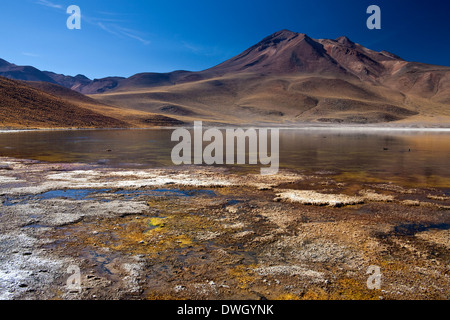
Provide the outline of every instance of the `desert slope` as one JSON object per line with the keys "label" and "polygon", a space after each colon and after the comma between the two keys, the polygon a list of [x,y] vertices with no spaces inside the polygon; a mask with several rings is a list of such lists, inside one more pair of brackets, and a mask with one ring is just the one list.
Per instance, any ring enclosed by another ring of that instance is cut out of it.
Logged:
{"label": "desert slope", "polygon": [[166,116],[145,111],[139,111],[105,104],[78,92],[55,84],[43,82],[26,82],[26,84],[46,93],[50,94],[70,103],[91,111],[117,119],[123,123],[120,127],[130,127],[141,128],[159,126],[171,126],[183,124],[182,122],[176,119]]}
{"label": "desert slope", "polygon": [[71,127],[75,128],[100,127],[129,127],[127,123],[92,111],[78,106],[55,96],[29,86],[21,82],[0,77],[0,118],[2,127],[23,128],[40,128]]}
{"label": "desert slope", "polygon": [[127,105],[129,109],[166,114],[184,121],[201,120],[229,123],[294,123],[311,122],[334,123],[379,123],[402,120],[420,113],[402,102],[405,97],[392,90],[379,86],[363,85],[339,79],[313,75],[262,76],[258,74],[230,74],[210,79],[171,86],[144,89],[131,91],[92,95],[92,97],[104,103],[114,105]]}
{"label": "desert slope", "polygon": [[54,84],[42,82],[25,82],[12,80],[0,77],[0,127],[9,129],[56,128],[124,128],[144,126],[162,126],[180,124],[177,120],[160,115],[151,114],[147,112],[126,112],[116,107],[103,105],[97,101],[71,90]]}

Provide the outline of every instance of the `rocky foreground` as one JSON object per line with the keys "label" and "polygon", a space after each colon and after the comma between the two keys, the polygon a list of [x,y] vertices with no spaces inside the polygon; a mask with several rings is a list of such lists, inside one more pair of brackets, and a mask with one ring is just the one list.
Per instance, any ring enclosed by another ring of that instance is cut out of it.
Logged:
{"label": "rocky foreground", "polygon": [[[388,182],[337,181],[332,172],[299,173],[284,171],[275,176],[245,174],[221,168],[181,167],[166,169],[118,169],[80,164],[51,164],[0,157],[0,299],[450,299],[450,241],[449,190],[434,188],[410,188]],[[81,288],[75,289],[66,282],[72,275],[67,269],[74,266],[80,269]],[[370,266],[377,266],[381,273],[379,288],[367,272]]]}

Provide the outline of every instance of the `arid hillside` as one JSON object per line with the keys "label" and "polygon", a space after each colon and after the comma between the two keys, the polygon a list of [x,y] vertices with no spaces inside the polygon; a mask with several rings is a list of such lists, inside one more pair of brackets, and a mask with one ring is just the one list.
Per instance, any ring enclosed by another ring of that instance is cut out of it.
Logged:
{"label": "arid hillside", "polygon": [[[126,128],[138,125],[135,121],[139,118],[130,118],[131,122],[113,116],[121,114],[115,107],[102,106],[99,102],[68,89],[53,84],[45,83],[28,83],[7,79],[0,76],[0,128],[21,128],[25,129],[38,128]],[[147,114],[147,117],[141,119],[147,126],[162,125],[167,125],[172,119],[159,115]],[[133,115],[132,111],[129,114]]]}

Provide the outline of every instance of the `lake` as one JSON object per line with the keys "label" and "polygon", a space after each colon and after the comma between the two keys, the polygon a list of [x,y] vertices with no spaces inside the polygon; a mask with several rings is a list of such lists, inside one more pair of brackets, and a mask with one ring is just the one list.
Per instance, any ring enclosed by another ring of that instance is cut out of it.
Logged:
{"label": "lake", "polygon": [[[320,172],[331,172],[337,180],[382,181],[412,186],[450,188],[450,130],[404,130],[364,128],[346,129],[316,128],[280,129],[280,168],[309,173]],[[139,129],[135,130],[67,130],[4,132],[0,134],[0,156],[21,158],[52,162],[79,162],[121,167],[163,167],[172,166],[171,155],[172,148],[178,143],[170,141],[173,129]],[[237,165],[232,168],[246,172],[259,172],[260,166]]]}

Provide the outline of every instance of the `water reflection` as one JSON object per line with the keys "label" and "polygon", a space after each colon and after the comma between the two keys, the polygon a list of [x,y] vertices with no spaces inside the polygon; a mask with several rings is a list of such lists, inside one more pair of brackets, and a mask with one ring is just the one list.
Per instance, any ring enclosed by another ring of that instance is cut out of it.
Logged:
{"label": "water reflection", "polygon": [[[331,171],[348,178],[353,175],[355,179],[375,178],[393,181],[400,180],[415,184],[420,183],[450,188],[450,132],[418,132],[394,131],[390,132],[376,131],[366,132],[362,131],[314,130],[302,130],[280,129],[280,167],[310,172]],[[166,129],[156,130],[96,130],[25,132],[5,133],[0,134],[0,155],[54,162],[72,162],[95,163],[114,166],[164,167],[172,165],[170,154],[177,142],[171,142],[172,130]],[[259,172],[259,166],[254,171]]]}

